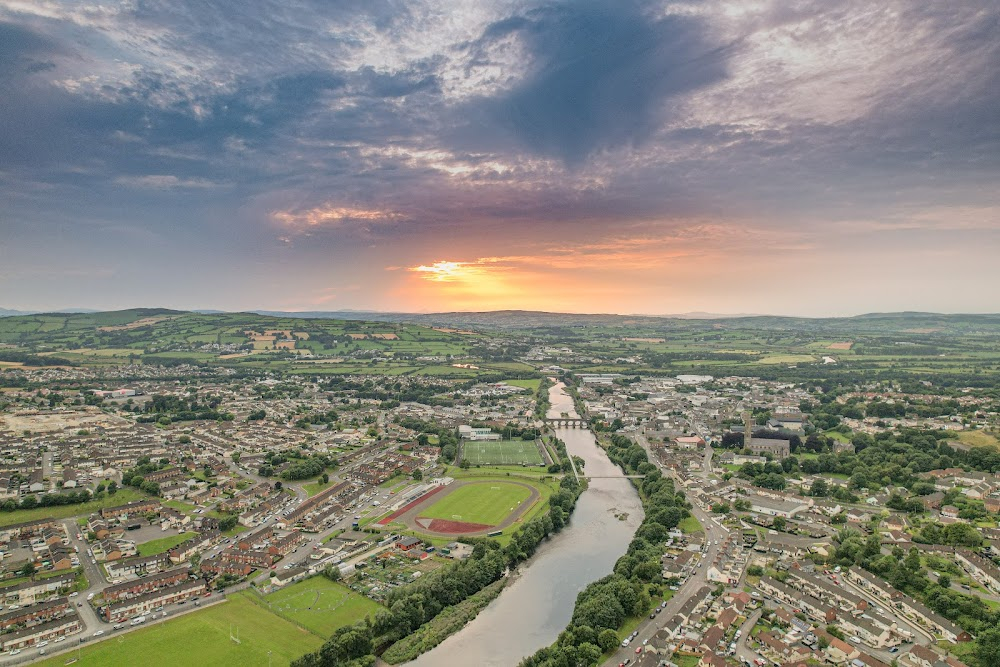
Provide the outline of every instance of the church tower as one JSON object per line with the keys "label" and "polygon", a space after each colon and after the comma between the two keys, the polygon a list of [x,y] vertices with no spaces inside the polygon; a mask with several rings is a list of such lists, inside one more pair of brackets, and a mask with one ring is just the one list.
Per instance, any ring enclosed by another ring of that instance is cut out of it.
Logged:
{"label": "church tower", "polygon": [[752,437],[754,425],[754,420],[750,411],[743,411],[744,431],[744,447],[749,448]]}

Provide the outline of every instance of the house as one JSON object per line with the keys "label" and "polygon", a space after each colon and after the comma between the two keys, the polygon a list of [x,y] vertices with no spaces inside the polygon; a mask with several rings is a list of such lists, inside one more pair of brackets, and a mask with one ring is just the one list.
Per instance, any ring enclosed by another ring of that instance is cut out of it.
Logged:
{"label": "house", "polygon": [[703,448],[706,444],[705,440],[697,436],[682,436],[674,439],[674,441],[679,449],[684,450],[697,450]]}
{"label": "house", "polygon": [[292,583],[308,576],[309,572],[307,568],[303,567],[294,567],[287,570],[276,570],[271,576],[271,582],[274,586],[279,587]]}
{"label": "house", "polygon": [[179,584],[162,588],[105,606],[100,609],[101,616],[109,623],[116,623],[136,616],[143,615],[158,607],[183,601],[199,596],[205,592],[205,582],[199,579],[193,580],[189,579]]}
{"label": "house", "polygon": [[422,545],[422,541],[416,537],[404,536],[397,540],[395,544],[396,548],[402,551],[408,551]]}
{"label": "house", "polygon": [[5,631],[13,627],[24,627],[51,620],[56,617],[64,615],[71,607],[68,598],[60,597],[21,609],[0,614],[0,631]]}
{"label": "house", "polygon": [[179,568],[151,575],[136,580],[110,586],[101,593],[105,602],[113,602],[139,596],[146,593],[178,584],[188,579],[190,575],[188,568]]}
{"label": "house", "polygon": [[728,667],[724,657],[719,655],[712,651],[705,651],[697,664],[700,667]]}
{"label": "house", "polygon": [[33,646],[43,641],[47,641],[78,632],[83,628],[75,609],[69,609],[65,615],[42,623],[0,635],[0,650],[5,652]]}
{"label": "house", "polygon": [[925,646],[916,644],[908,651],[899,656],[899,663],[907,667],[936,667],[941,659],[937,653]]}
{"label": "house", "polygon": [[980,583],[990,589],[996,592],[1000,592],[1000,569],[993,562],[983,558],[968,549],[962,548],[956,550],[955,558],[960,565],[975,579]]}
{"label": "house", "polygon": [[713,651],[717,648],[719,644],[724,638],[725,634],[725,630],[721,627],[717,625],[712,625],[704,634],[699,646],[707,651]]}

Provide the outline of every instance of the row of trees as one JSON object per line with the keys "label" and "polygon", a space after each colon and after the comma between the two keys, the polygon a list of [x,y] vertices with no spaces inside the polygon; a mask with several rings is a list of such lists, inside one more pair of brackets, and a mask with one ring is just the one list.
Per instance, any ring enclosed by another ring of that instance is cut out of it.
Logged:
{"label": "row of trees", "polygon": [[616,563],[613,573],[587,586],[577,597],[571,622],[552,646],[544,648],[522,661],[521,667],[572,667],[597,664],[602,654],[618,645],[617,629],[630,617],[647,613],[652,603],[651,594],[659,592],[659,585],[663,582],[660,561],[662,545],[671,529],[675,528],[689,513],[684,496],[675,490],[672,480],[663,477],[655,465],[649,462],[645,450],[623,435],[613,434],[607,449],[608,457],[629,474],[645,475],[638,487],[645,511],[645,517],[624,555]]}
{"label": "row of trees", "polygon": [[549,512],[532,520],[516,530],[508,544],[501,547],[497,540],[477,540],[470,558],[447,566],[407,586],[393,590],[386,598],[387,609],[357,624],[339,629],[316,652],[307,654],[292,663],[293,667],[367,667],[374,663],[376,651],[380,652],[432,620],[445,609],[461,602],[499,579],[510,569],[532,556],[543,539],[563,528],[581,490],[574,477],[564,477],[560,483],[560,489],[549,498]]}

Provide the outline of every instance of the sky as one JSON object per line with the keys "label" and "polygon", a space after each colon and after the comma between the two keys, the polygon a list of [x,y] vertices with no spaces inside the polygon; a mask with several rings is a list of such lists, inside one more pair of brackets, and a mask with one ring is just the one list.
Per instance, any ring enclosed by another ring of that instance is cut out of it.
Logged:
{"label": "sky", "polygon": [[104,1],[0,0],[0,307],[22,309],[159,307],[220,309],[437,311],[510,309],[657,314],[704,312],[832,316],[881,311],[999,312],[1000,293],[1000,6],[993,0],[951,2],[844,0],[714,0],[710,2],[415,0]]}

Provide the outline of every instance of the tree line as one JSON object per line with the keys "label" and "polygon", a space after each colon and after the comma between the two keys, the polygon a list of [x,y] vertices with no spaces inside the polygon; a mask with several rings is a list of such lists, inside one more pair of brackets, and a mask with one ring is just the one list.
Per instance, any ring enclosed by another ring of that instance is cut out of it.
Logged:
{"label": "tree line", "polygon": [[[317,651],[304,655],[293,662],[291,667],[368,667],[374,663],[376,654],[381,654],[396,642],[432,620],[445,609],[458,604],[498,580],[507,572],[532,556],[543,540],[562,529],[571,513],[581,490],[574,477],[565,477],[560,482],[560,489],[549,498],[549,511],[518,528],[506,547],[491,539],[467,540],[475,544],[470,558],[444,567],[406,586],[391,591],[386,598],[386,609],[356,624],[338,629]],[[428,650],[434,646],[429,645],[421,648]],[[435,637],[438,642],[445,637]]]}

